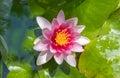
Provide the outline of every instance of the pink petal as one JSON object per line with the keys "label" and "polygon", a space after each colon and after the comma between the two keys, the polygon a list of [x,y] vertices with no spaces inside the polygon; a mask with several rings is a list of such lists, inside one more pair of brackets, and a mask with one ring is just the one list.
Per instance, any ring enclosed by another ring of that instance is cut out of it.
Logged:
{"label": "pink petal", "polygon": [[65,51],[64,54],[67,55],[69,55],[73,53],[70,51]]}
{"label": "pink petal", "polygon": [[42,29],[46,28],[51,29],[51,25],[49,21],[44,18],[39,16],[40,17],[36,17],[37,22],[39,25],[41,29]]}
{"label": "pink petal", "polygon": [[44,52],[41,52],[38,57],[36,63],[37,65],[41,65],[47,62],[52,58],[53,54],[52,54],[48,51]]}
{"label": "pink petal", "polygon": [[70,18],[72,19],[68,19],[66,22],[66,24],[70,27],[76,26],[77,22],[78,22],[78,18]]}
{"label": "pink petal", "polygon": [[58,23],[57,19],[53,19],[52,24],[52,28],[53,30],[59,27],[59,23]]}
{"label": "pink petal", "polygon": [[71,49],[71,51],[78,52],[83,52],[84,51],[83,47],[79,44],[78,43],[74,43]]}
{"label": "pink petal", "polygon": [[49,61],[52,57],[54,55],[50,52],[48,52],[47,55],[46,60]]}
{"label": "pink petal", "polygon": [[40,37],[39,36],[36,40],[35,38],[34,45],[41,41]]}
{"label": "pink petal", "polygon": [[45,38],[49,40],[50,38],[51,40],[51,35],[52,35],[51,31],[49,29],[45,28],[46,29],[43,29],[42,33]]}
{"label": "pink petal", "polygon": [[50,47],[50,52],[52,53],[56,53],[56,48],[55,50],[51,44]]}
{"label": "pink petal", "polygon": [[72,41],[76,40],[80,38],[80,34],[78,33],[71,33],[71,35]]}
{"label": "pink petal", "polygon": [[74,67],[76,66],[76,61],[74,56],[73,55],[69,55],[65,57],[65,61],[70,65]]}
{"label": "pink petal", "polygon": [[78,26],[74,27],[74,31],[80,33],[85,29],[85,26],[83,25]]}
{"label": "pink petal", "polygon": [[80,38],[75,41],[76,42],[80,44],[81,45],[85,45],[89,43],[91,41],[89,39],[83,36],[80,37]]}
{"label": "pink petal", "polygon": [[56,63],[61,64],[62,64],[63,60],[63,55],[61,54],[57,54],[57,52],[54,56],[54,58],[56,62]]}
{"label": "pink petal", "polygon": [[47,42],[49,41],[45,40],[42,40],[36,44],[35,45],[33,48],[38,51],[44,51],[48,50],[47,45],[48,47],[48,43]]}
{"label": "pink petal", "polygon": [[63,23],[64,23],[65,19],[64,12],[61,10],[58,14],[57,19],[60,25]]}

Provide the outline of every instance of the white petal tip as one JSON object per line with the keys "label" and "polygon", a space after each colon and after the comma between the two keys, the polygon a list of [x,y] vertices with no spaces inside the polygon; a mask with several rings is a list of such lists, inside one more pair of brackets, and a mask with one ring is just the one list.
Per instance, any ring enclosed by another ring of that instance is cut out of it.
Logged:
{"label": "white petal tip", "polygon": [[47,62],[51,59],[53,55],[48,51],[44,52],[41,52],[38,57],[36,63],[37,65],[41,65],[46,63]]}
{"label": "white petal tip", "polygon": [[65,11],[61,10],[60,9],[59,14],[64,14],[64,12]]}
{"label": "white petal tip", "polygon": [[76,32],[81,33],[85,28],[85,26],[83,25],[78,25],[75,29]]}
{"label": "white petal tip", "polygon": [[74,67],[76,67],[76,61],[74,56],[72,55],[68,55],[65,59],[66,62],[70,65]]}
{"label": "white petal tip", "polygon": [[58,56],[55,55],[54,58],[57,64],[59,64],[59,65],[63,63],[63,56],[62,55]]}
{"label": "white petal tip", "polygon": [[57,20],[59,24],[62,24],[65,20],[65,18],[64,13],[61,9],[57,16]]}
{"label": "white petal tip", "polygon": [[37,61],[36,64],[38,66],[42,65],[43,64],[39,64]]}
{"label": "white petal tip", "polygon": [[71,65],[72,67],[76,67],[76,65]]}
{"label": "white petal tip", "polygon": [[39,16],[38,17],[37,15],[36,20],[40,27],[42,29],[46,28],[51,29],[51,25],[49,21],[43,17]]}
{"label": "white petal tip", "polygon": [[79,40],[74,41],[80,44],[81,45],[85,45],[89,43],[90,41],[91,40],[86,37],[82,36],[78,39]]}
{"label": "white petal tip", "polygon": [[80,25],[82,29],[83,30],[84,30],[86,26],[84,25]]}
{"label": "white petal tip", "polygon": [[90,43],[90,39],[86,38],[86,44]]}
{"label": "white petal tip", "polygon": [[34,43],[34,45],[41,41],[40,37],[39,37],[34,41],[33,45]]}
{"label": "white petal tip", "polygon": [[38,59],[36,62],[37,67],[38,66],[40,66],[41,65],[45,63],[40,63]]}
{"label": "white petal tip", "polygon": [[83,49],[82,48],[80,52],[83,52],[85,50]]}
{"label": "white petal tip", "polygon": [[80,44],[76,43],[75,43],[72,48],[71,51],[76,52],[83,52],[84,50],[82,46]]}
{"label": "white petal tip", "polygon": [[35,46],[32,48],[37,51],[38,51],[37,47]]}

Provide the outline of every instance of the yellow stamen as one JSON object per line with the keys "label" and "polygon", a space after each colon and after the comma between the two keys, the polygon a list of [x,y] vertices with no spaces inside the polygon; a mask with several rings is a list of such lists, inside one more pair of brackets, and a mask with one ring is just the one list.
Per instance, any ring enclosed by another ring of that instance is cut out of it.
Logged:
{"label": "yellow stamen", "polygon": [[70,34],[68,33],[66,29],[62,30],[63,31],[60,30],[59,29],[57,33],[56,31],[56,35],[55,40],[57,44],[56,45],[64,46],[69,43],[70,38]]}

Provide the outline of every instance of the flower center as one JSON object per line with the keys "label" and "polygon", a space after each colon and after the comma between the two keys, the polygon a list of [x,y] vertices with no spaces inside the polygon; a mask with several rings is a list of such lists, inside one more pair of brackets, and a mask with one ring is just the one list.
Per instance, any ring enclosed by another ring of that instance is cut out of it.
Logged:
{"label": "flower center", "polygon": [[58,30],[56,33],[55,42],[56,40],[56,45],[64,46],[70,42],[70,35],[66,29],[62,30]]}

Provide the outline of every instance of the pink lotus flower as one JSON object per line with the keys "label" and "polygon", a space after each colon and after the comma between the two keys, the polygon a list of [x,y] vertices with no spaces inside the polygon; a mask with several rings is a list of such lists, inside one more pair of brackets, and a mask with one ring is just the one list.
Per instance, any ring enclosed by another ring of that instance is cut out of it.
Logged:
{"label": "pink lotus flower", "polygon": [[70,65],[75,67],[76,65],[76,61],[74,56],[72,52],[82,52],[84,51],[83,46],[87,44],[90,40],[89,39],[85,37],[80,35],[80,34],[83,30],[86,27],[82,25],[78,26],[77,25],[78,20],[77,18],[73,18],[66,20],[65,21],[64,12],[61,10],[58,15],[56,19],[55,17],[52,22],[52,24],[44,18],[42,17],[38,17],[36,18],[37,22],[42,30],[43,37],[40,38],[40,37],[37,38],[34,43],[35,44],[34,49],[38,51],[41,51],[40,54],[37,59],[37,65],[41,65],[49,61],[52,57],[53,56],[55,60],[58,64],[62,64],[63,60],[65,60],[69,65],[70,63]]}

